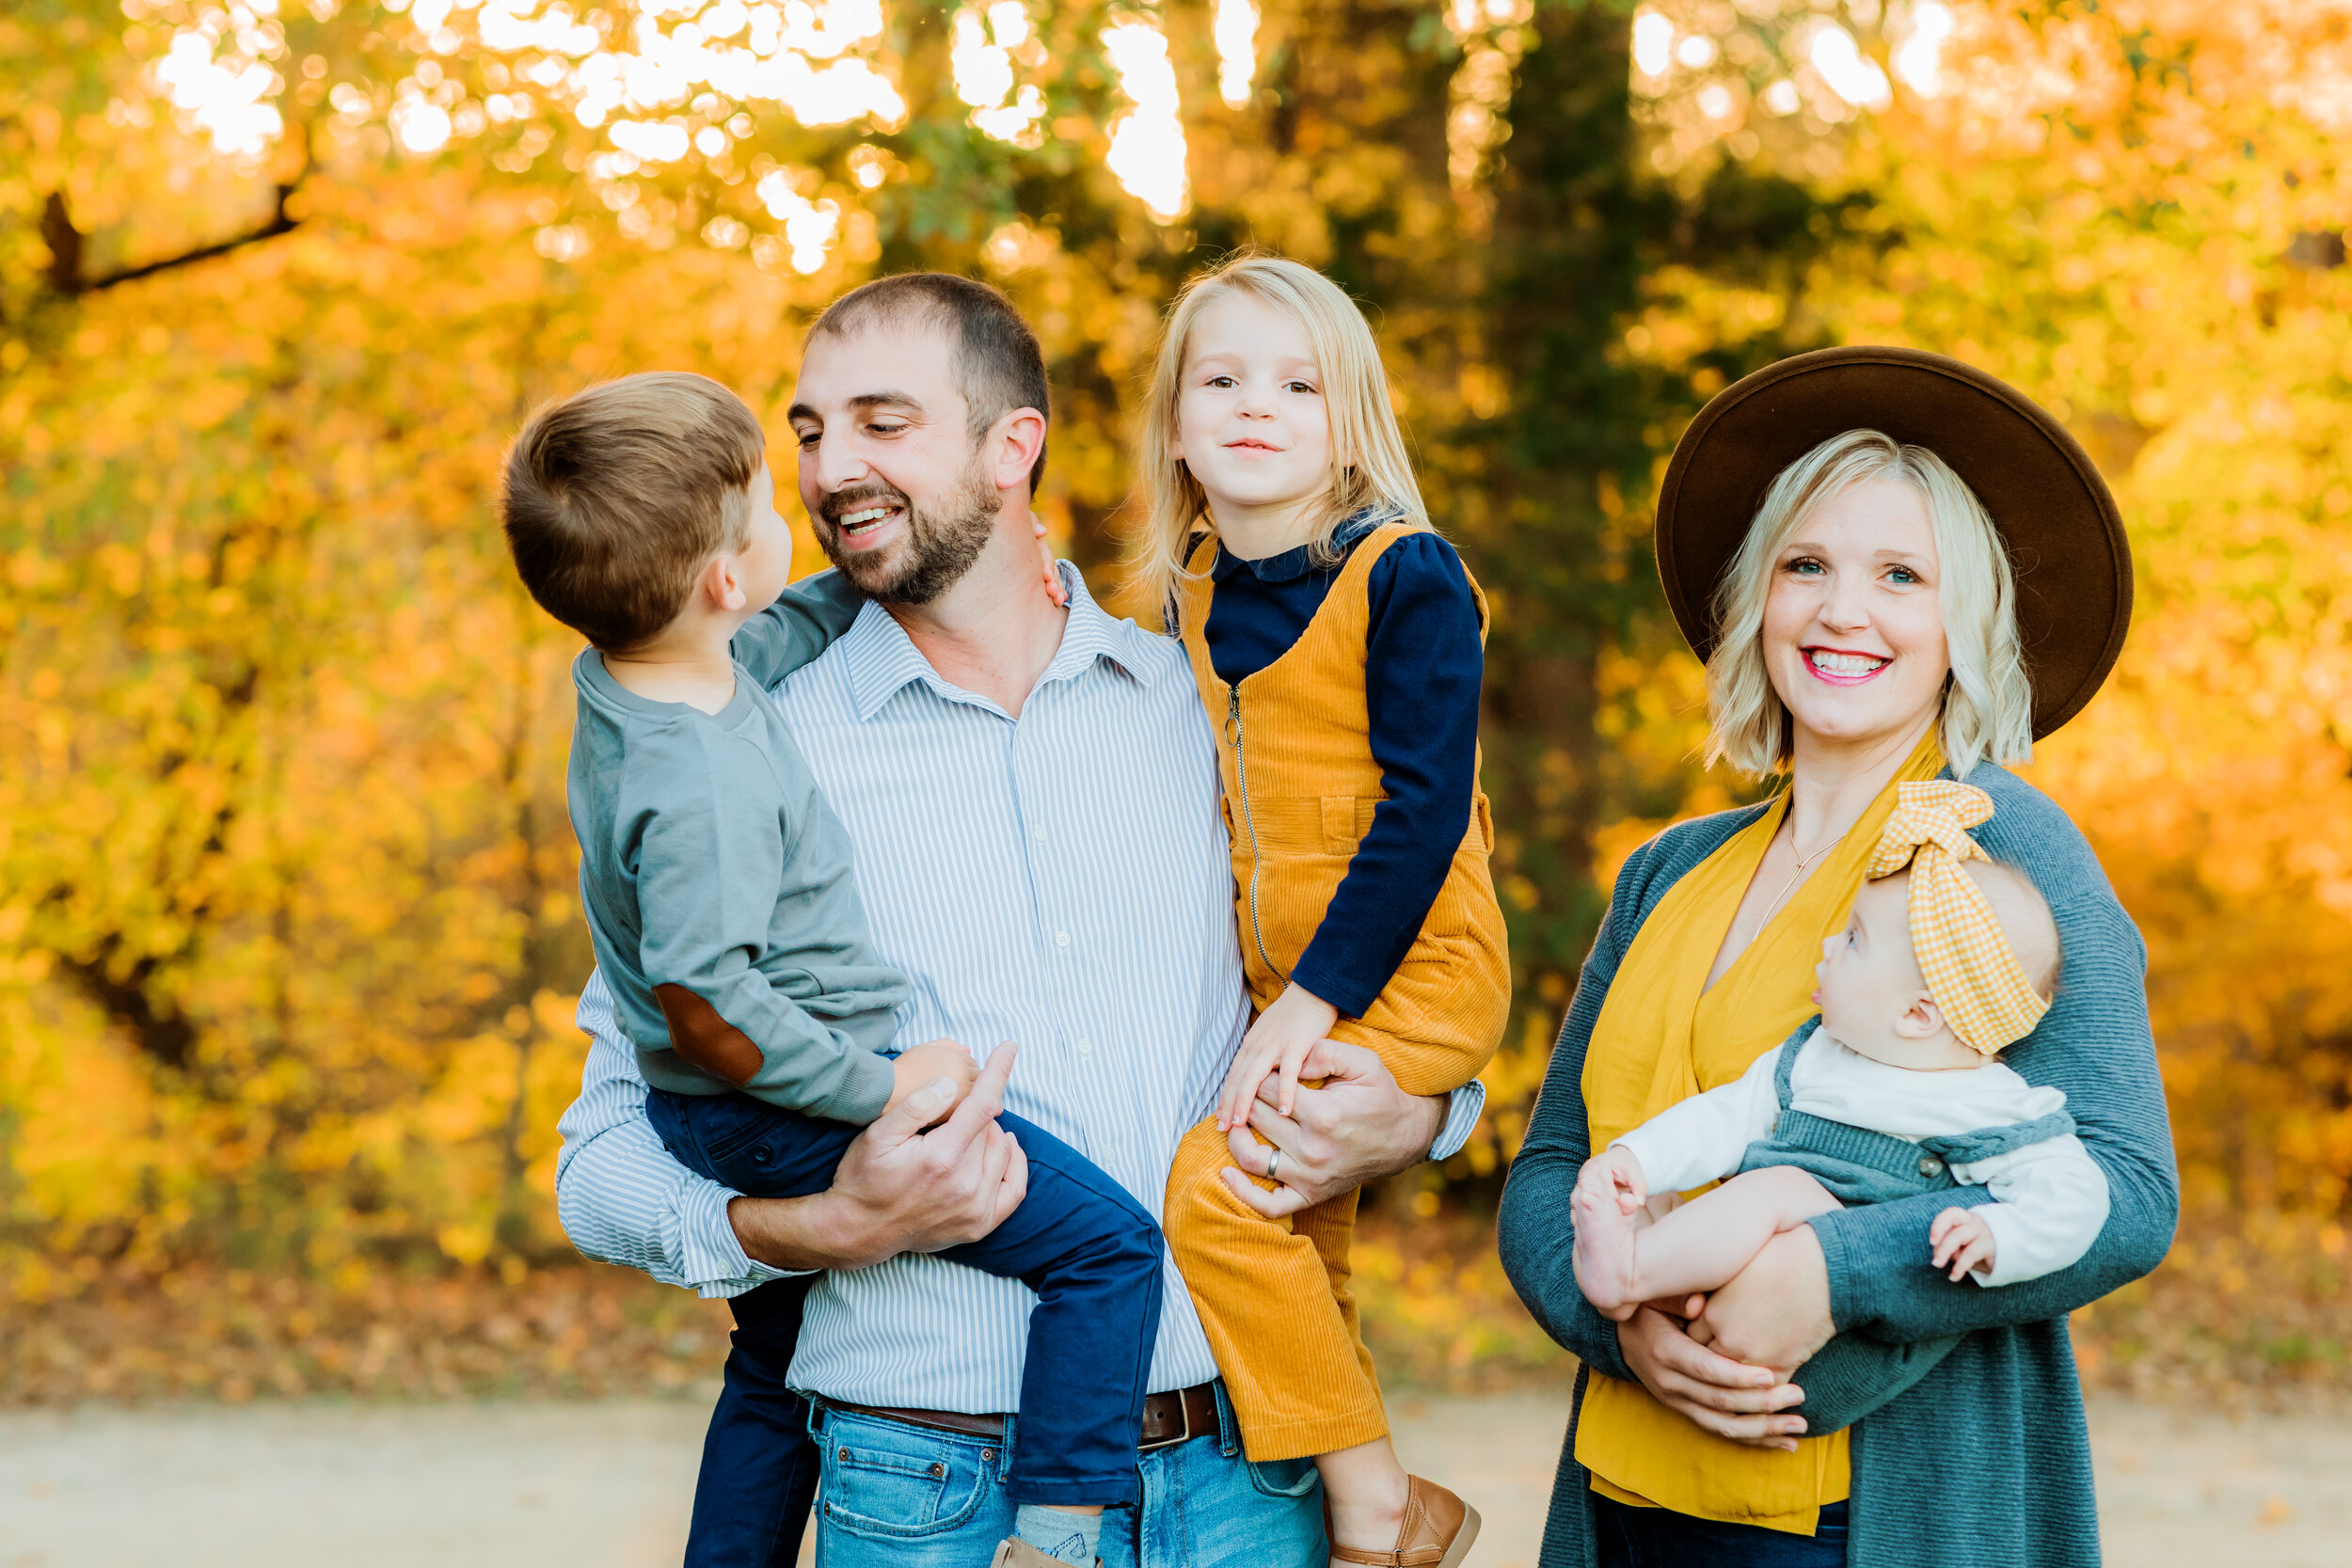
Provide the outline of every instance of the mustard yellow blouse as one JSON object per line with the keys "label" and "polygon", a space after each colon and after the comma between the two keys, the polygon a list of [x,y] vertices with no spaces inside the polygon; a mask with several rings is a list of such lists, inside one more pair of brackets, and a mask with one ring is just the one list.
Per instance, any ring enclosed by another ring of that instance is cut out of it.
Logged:
{"label": "mustard yellow blouse", "polygon": [[[1902,782],[1933,779],[1944,765],[1938,738],[1932,727],[1884,790],[1712,987],[1706,980],[1743,896],[1787,811],[1787,796],[1677,883],[1644,923],[1615,976],[1594,1030],[1581,1080],[1595,1151],[1683,1099],[1732,1081],[1813,1013],[1814,971],[1822,942],[1843,925]],[[1665,1507],[1692,1516],[1811,1534],[1821,1506],[1849,1496],[1849,1433],[1802,1438],[1793,1453],[1752,1448],[1711,1435],[1654,1399],[1643,1386],[1596,1374],[1589,1378],[1578,1426],[1575,1458],[1592,1472],[1594,1491],[1632,1505]]]}

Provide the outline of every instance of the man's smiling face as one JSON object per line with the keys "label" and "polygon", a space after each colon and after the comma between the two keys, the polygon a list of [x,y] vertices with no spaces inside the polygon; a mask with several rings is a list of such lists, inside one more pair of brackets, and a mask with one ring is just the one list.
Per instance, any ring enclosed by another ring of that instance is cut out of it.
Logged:
{"label": "man's smiling face", "polygon": [[869,324],[847,336],[820,333],[806,347],[789,420],[798,443],[799,489],[825,554],[864,592],[884,603],[928,604],[961,578],[984,548],[1002,503],[971,432],[967,402],[957,385],[952,343],[946,326],[914,317]]}

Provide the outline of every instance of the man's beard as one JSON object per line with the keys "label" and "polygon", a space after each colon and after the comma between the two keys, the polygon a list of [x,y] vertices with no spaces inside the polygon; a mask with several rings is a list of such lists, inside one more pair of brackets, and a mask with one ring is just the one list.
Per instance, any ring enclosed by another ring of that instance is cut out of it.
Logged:
{"label": "man's beard", "polygon": [[[926,513],[902,493],[887,485],[869,485],[827,496],[822,503],[818,543],[834,564],[867,596],[884,604],[920,607],[934,600],[959,581],[976,562],[988,543],[1003,499],[975,463],[946,499],[946,510],[936,515]],[[902,506],[907,521],[901,544],[895,549],[850,554],[840,548],[840,516],[878,503]]]}

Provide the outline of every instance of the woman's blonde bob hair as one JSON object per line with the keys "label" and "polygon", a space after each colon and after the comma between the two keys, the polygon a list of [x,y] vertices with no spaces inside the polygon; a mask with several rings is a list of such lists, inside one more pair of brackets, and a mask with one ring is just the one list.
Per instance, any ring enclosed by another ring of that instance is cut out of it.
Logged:
{"label": "woman's blonde bob hair", "polygon": [[1186,541],[1198,532],[1216,533],[1204,493],[1181,456],[1178,418],[1189,337],[1202,310],[1230,294],[1248,298],[1288,314],[1302,326],[1321,371],[1331,439],[1330,489],[1310,542],[1320,561],[1334,555],[1333,532],[1343,520],[1372,506],[1416,524],[1428,521],[1374,337],[1360,310],[1341,288],[1311,267],[1276,256],[1243,253],[1197,277],[1177,296],[1169,310],[1139,419],[1139,481],[1144,515],[1133,575],[1141,601],[1168,607],[1178,579],[1185,578]]}
{"label": "woman's blonde bob hair", "polygon": [[1964,779],[1979,760],[2007,766],[2031,758],[2032,694],[2018,634],[2014,578],[2009,556],[1988,514],[1965,483],[1932,451],[1861,428],[1827,439],[1776,475],[1715,595],[1717,642],[1705,670],[1711,723],[1706,762],[1726,761],[1751,775],[1765,776],[1788,766],[1791,721],[1768,674],[1761,632],[1776,561],[1788,539],[1823,505],[1856,484],[1874,482],[1907,484],[1924,499],[1941,574],[1938,594],[1950,664],[1938,721],[1945,756],[1955,777]]}

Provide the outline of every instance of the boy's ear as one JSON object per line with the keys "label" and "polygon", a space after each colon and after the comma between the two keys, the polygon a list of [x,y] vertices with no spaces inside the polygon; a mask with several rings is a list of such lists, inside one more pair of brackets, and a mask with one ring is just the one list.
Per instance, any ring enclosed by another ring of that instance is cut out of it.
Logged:
{"label": "boy's ear", "polygon": [[1923,990],[1915,994],[1906,1009],[1896,1021],[1895,1031],[1898,1037],[1908,1039],[1927,1039],[1938,1034],[1946,1025],[1940,1008],[1930,992]]}
{"label": "boy's ear", "polygon": [[704,600],[709,608],[723,612],[732,612],[743,609],[748,602],[748,595],[739,579],[738,559],[732,551],[721,550],[713,555],[697,577],[693,594]]}
{"label": "boy's ear", "polygon": [[1000,489],[1026,488],[1030,473],[1046,440],[1047,423],[1044,414],[1035,408],[1024,407],[1010,411],[1000,418],[985,437],[992,482]]}

